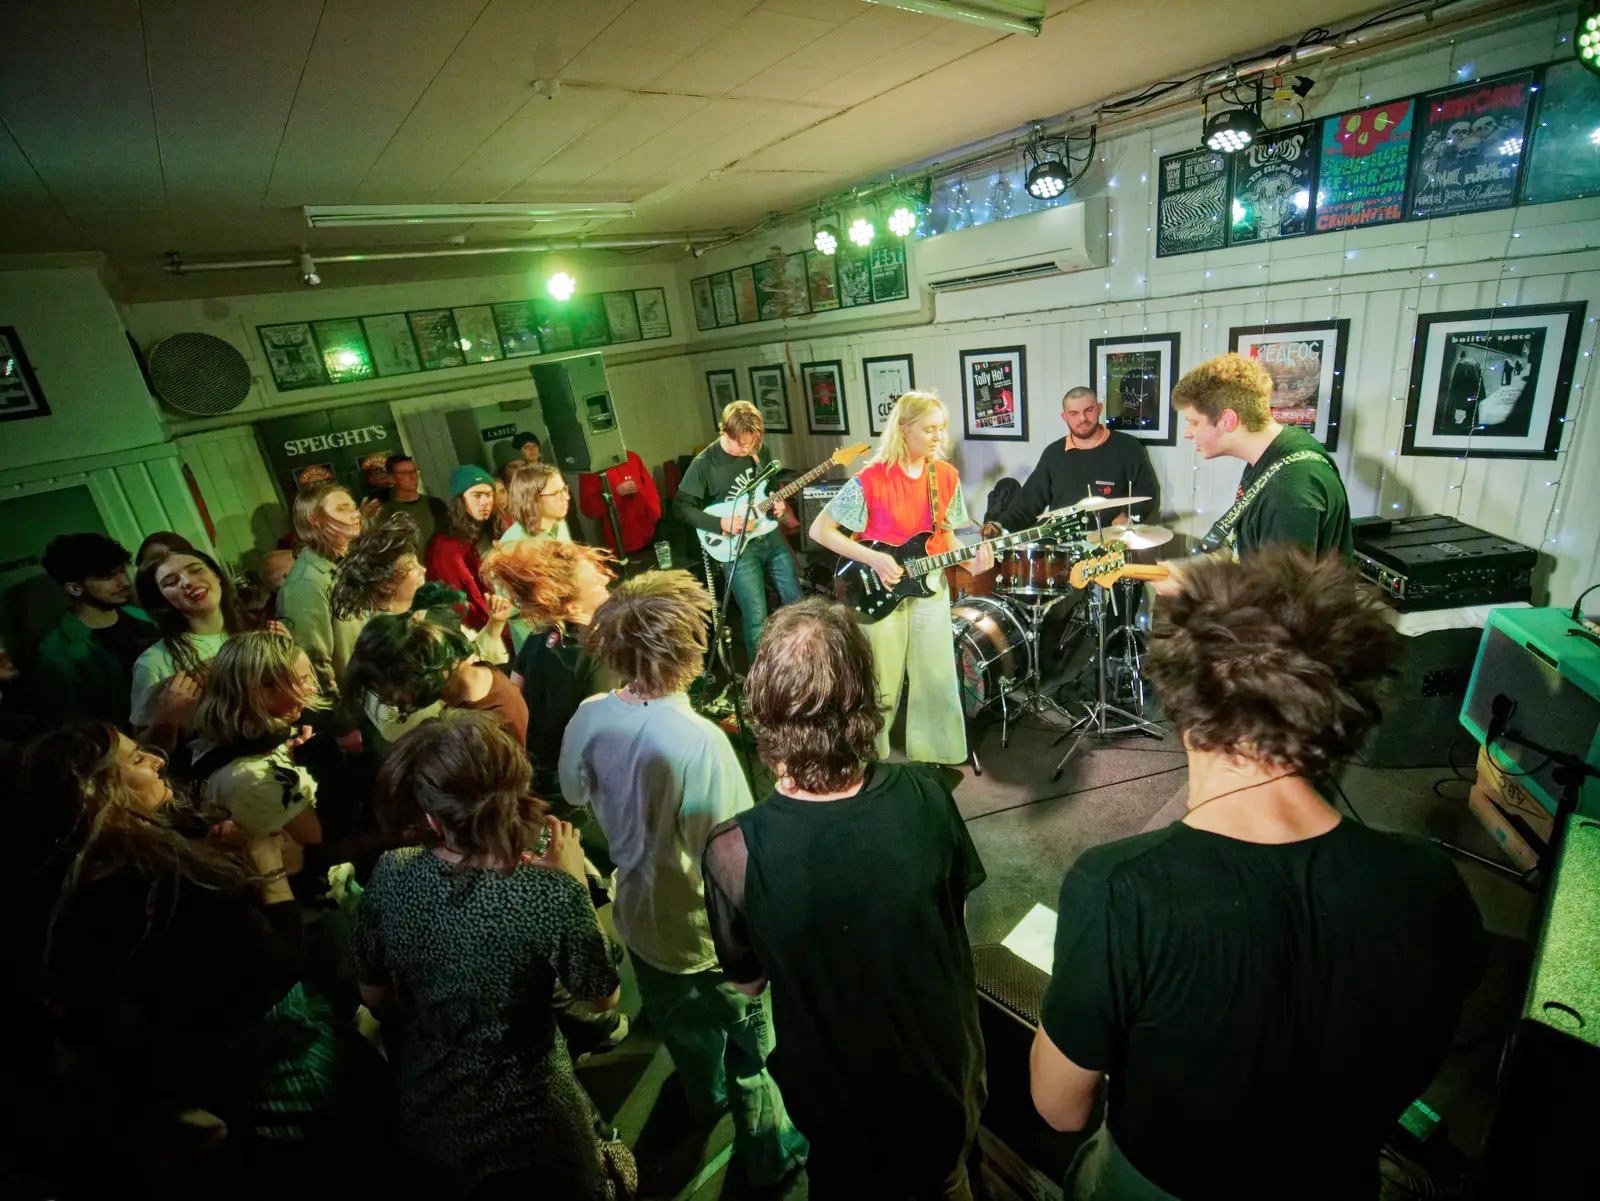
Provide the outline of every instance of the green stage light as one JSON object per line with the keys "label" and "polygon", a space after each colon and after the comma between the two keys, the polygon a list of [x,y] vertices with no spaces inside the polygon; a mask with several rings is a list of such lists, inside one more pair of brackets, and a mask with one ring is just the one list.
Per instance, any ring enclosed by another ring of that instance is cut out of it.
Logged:
{"label": "green stage light", "polygon": [[865,216],[858,216],[851,223],[848,229],[848,236],[854,245],[864,248],[871,244],[876,235],[875,226],[871,220]]}
{"label": "green stage light", "polygon": [[839,241],[839,232],[836,226],[831,223],[825,223],[814,228],[814,248],[820,253],[826,256],[832,256],[837,252]]}
{"label": "green stage light", "polygon": [[571,298],[576,289],[576,281],[573,276],[563,270],[550,276],[547,282],[547,289],[552,297],[558,301],[565,301]]}
{"label": "green stage light", "polygon": [[918,218],[914,210],[904,204],[899,204],[890,214],[887,220],[889,231],[897,237],[904,238],[910,235],[916,227]]}

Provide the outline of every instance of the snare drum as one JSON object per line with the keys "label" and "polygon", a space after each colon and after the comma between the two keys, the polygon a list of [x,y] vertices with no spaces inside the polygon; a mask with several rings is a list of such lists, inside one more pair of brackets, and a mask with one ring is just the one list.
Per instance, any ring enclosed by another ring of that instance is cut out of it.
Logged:
{"label": "snare drum", "polygon": [[951,610],[952,628],[963,712],[968,719],[974,717],[997,700],[1013,681],[1021,678],[1027,671],[1027,629],[1014,608],[1001,598],[972,596],[953,605]]}
{"label": "snare drum", "polygon": [[997,556],[994,590],[1006,596],[1032,599],[1063,596],[1072,592],[1069,582],[1070,569],[1075,561],[1069,545],[1050,540],[1040,540],[1001,551]]}

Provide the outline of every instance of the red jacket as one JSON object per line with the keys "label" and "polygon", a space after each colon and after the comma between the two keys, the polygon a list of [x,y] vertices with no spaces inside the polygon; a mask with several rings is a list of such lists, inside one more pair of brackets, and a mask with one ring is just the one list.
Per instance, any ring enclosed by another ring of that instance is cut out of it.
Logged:
{"label": "red jacket", "polygon": [[[641,550],[651,542],[662,511],[659,494],[651,473],[637,453],[629,451],[625,463],[608,469],[604,473],[611,486],[625,554]],[[579,480],[579,508],[584,515],[597,520],[607,546],[616,551],[599,474],[585,473]],[[619,495],[617,488],[624,480],[634,480],[638,490],[630,495]]]}
{"label": "red jacket", "polygon": [[426,576],[464,593],[468,600],[467,611],[463,616],[464,623],[472,629],[481,629],[488,621],[487,605],[480,579],[481,558],[477,547],[440,530],[431,541],[426,552]]}

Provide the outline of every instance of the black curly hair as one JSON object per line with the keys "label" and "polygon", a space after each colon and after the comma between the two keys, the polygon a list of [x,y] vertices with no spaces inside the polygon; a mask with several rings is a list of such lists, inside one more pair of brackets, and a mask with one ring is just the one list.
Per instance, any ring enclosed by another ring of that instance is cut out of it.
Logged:
{"label": "black curly hair", "polygon": [[329,601],[333,617],[343,620],[362,617],[376,610],[392,594],[401,574],[401,565],[406,556],[420,557],[418,527],[408,514],[395,513],[366,529],[350,542],[345,555],[335,563]]}

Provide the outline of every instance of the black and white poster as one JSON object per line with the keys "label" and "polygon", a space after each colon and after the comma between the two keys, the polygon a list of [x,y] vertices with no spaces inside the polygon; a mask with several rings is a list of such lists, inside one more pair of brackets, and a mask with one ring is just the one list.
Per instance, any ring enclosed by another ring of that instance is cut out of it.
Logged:
{"label": "black and white poster", "polygon": [[1178,378],[1178,333],[1099,338],[1090,341],[1089,356],[1093,372],[1093,386],[1102,407],[1103,419],[1108,428],[1125,432],[1143,441],[1161,445],[1173,445],[1176,438],[1169,395]]}
{"label": "black and white poster", "polygon": [[868,357],[862,360],[871,434],[880,435],[887,429],[889,416],[901,395],[915,387],[913,355],[908,354]]}
{"label": "black and white poster", "polygon": [[277,390],[284,391],[325,385],[329,382],[309,323],[290,323],[258,327],[258,332]]}
{"label": "black and white poster", "polygon": [[1406,454],[1552,459],[1558,450],[1586,308],[1583,302],[1425,314],[1419,317],[1402,450]]}
{"label": "black and white poster", "polygon": [[1515,199],[1534,81],[1534,72],[1526,71],[1427,95],[1418,102],[1416,139],[1420,144],[1415,152],[1411,183],[1410,216],[1420,218],[1487,210],[1511,205]]}
{"label": "black and white poster", "polygon": [[702,330],[714,329],[718,325],[712,291],[711,276],[695,278],[691,282],[691,291],[697,329]]}
{"label": "black and white poster", "polygon": [[749,368],[752,401],[761,412],[766,433],[787,433],[792,431],[784,382],[784,368],[780,365]]}
{"label": "black and white poster", "polygon": [[732,326],[739,324],[732,281],[728,272],[709,277],[717,327]]}
{"label": "black and white poster", "polygon": [[1228,169],[1223,155],[1202,149],[1163,157],[1158,166],[1157,256],[1223,248],[1229,227],[1224,217],[1228,201]]}
{"label": "black and white poster", "polygon": [[1291,237],[1311,232],[1317,187],[1318,138],[1315,122],[1272,133],[1234,155],[1231,209],[1231,243],[1237,244]]}
{"label": "black and white poster", "polygon": [[835,259],[839,300],[843,308],[871,304],[873,299],[870,258],[867,250],[841,245]]}

